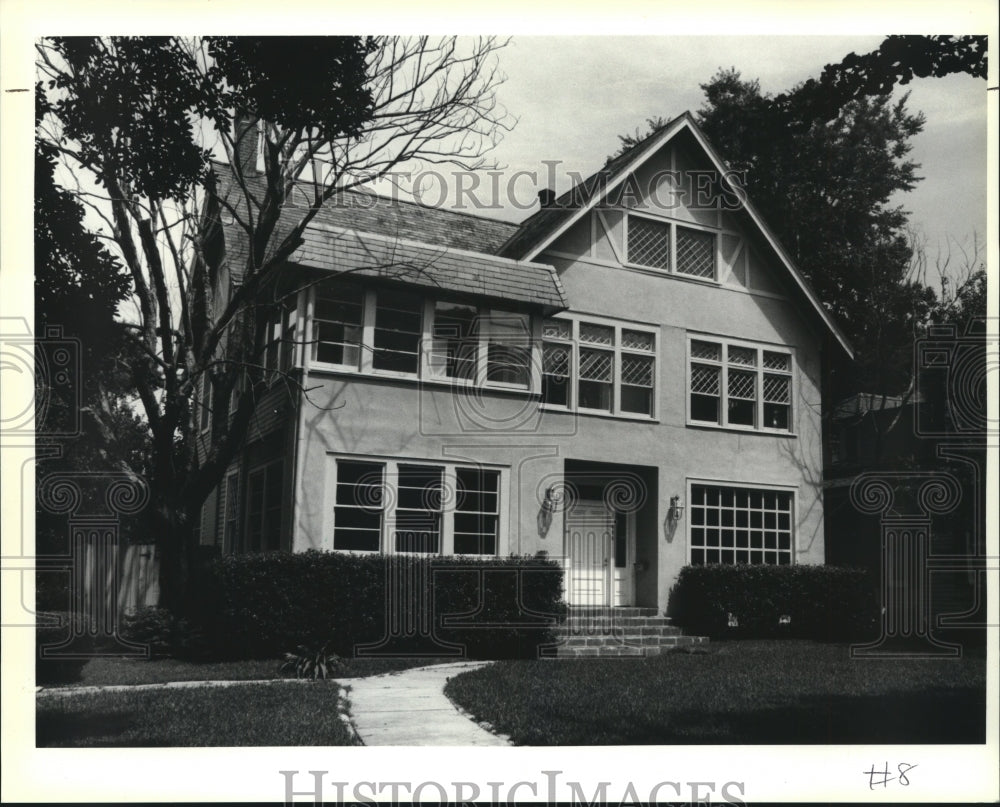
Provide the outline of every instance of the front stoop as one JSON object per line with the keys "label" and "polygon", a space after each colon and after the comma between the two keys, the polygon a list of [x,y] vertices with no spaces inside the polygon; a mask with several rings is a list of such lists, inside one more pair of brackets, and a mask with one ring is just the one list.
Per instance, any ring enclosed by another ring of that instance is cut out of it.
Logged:
{"label": "front stoop", "polygon": [[543,655],[555,658],[647,657],[661,654],[675,648],[708,644],[708,637],[683,635],[681,629],[671,624],[671,618],[659,615],[656,608],[629,607],[603,608],[571,607],[567,617],[558,630],[558,643],[547,648]]}

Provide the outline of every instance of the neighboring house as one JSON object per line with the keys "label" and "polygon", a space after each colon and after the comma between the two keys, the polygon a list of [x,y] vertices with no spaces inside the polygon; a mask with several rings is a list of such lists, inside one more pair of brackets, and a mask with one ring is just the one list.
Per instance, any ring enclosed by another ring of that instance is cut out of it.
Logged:
{"label": "neighboring house", "polygon": [[828,545],[827,561],[834,564],[867,567],[879,580],[884,564],[880,516],[861,510],[851,496],[851,486],[860,475],[876,473],[884,478],[893,491],[893,513],[922,513],[919,488],[928,477],[952,476],[962,490],[957,507],[945,514],[927,517],[930,527],[927,565],[930,570],[930,611],[935,620],[946,616],[944,624],[956,624],[954,615],[973,615],[981,607],[977,597],[975,559],[985,557],[985,485],[979,475],[985,466],[985,443],[954,428],[943,390],[932,390],[930,395],[891,396],[860,392],[838,403],[831,414],[829,432],[829,454],[825,471],[826,532],[839,538]]}
{"label": "neighboring house", "polygon": [[[568,602],[665,608],[676,575],[687,563],[824,563],[821,381],[824,353],[852,349],[757,213],[719,180],[723,164],[686,113],[559,198],[543,191],[540,209],[520,225],[352,192],[325,206],[310,225],[287,273],[302,288],[274,326],[262,354],[268,366],[295,373],[304,392],[278,380],[262,401],[245,448],[203,510],[200,539],[226,553],[283,549],[488,556],[543,553],[566,560]],[[240,280],[227,274],[245,263],[247,245],[224,216],[221,286]],[[237,196],[224,175],[218,193]]]}

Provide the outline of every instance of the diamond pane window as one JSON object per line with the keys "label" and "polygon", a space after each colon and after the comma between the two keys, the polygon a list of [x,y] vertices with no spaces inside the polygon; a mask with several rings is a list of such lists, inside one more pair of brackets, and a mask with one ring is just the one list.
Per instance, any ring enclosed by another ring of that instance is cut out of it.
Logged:
{"label": "diamond pane window", "polygon": [[578,399],[580,407],[610,412],[612,408],[614,368],[614,354],[609,351],[581,348],[579,355],[579,372]]}
{"label": "diamond pane window", "polygon": [[756,349],[730,345],[728,349],[728,362],[732,364],[750,367],[755,367],[757,363],[757,351]]}
{"label": "diamond pane window", "polygon": [[653,334],[646,332],[623,329],[622,334],[622,347],[631,350],[640,350],[650,352],[654,351],[654,338]]}
{"label": "diamond pane window", "polygon": [[693,338],[690,342],[690,420],[720,425],[772,430],[790,431],[792,422],[792,358],[790,353],[768,350],[743,343],[713,342]]}
{"label": "diamond pane window", "polygon": [[569,383],[571,372],[571,350],[569,346],[557,343],[543,343],[542,392],[542,401],[547,404],[564,407],[569,405]]}
{"label": "diamond pane window", "polygon": [[652,416],[654,361],[652,357],[624,354],[622,358],[621,381],[621,410],[625,412]]}
{"label": "diamond pane window", "polygon": [[676,272],[704,278],[715,279],[715,262],[716,245],[715,234],[679,227],[677,227],[677,263]]}
{"label": "diamond pane window", "polygon": [[790,377],[770,374],[765,374],[763,386],[763,398],[765,402],[786,404],[790,403]]}
{"label": "diamond pane window", "polygon": [[628,216],[628,261],[633,264],[661,269],[670,269],[670,225],[665,223],[635,216]]}
{"label": "diamond pane window", "polygon": [[692,359],[716,361],[721,361],[721,346],[716,343],[708,342],[697,340],[692,340],[690,350]]}
{"label": "diamond pane window", "polygon": [[763,353],[763,368],[771,370],[777,370],[789,372],[791,368],[791,356],[786,353],[781,353],[765,350]]}
{"label": "diamond pane window", "polygon": [[721,384],[720,386],[721,371],[718,367],[699,365],[692,365],[691,372],[691,396],[690,401],[691,417],[694,420],[719,424],[720,420]]}
{"label": "diamond pane window", "polygon": [[614,344],[614,330],[612,327],[587,323],[580,323],[580,341],[583,343],[609,346]]}
{"label": "diamond pane window", "polygon": [[730,398],[734,398],[744,400],[755,400],[756,374],[736,371],[731,370],[729,374],[728,392]]}
{"label": "diamond pane window", "polygon": [[572,337],[572,322],[568,320],[556,319],[546,319],[543,323],[543,338],[548,339],[570,340]]}
{"label": "diamond pane window", "polygon": [[740,371],[730,369],[728,376],[728,422],[733,425],[754,426],[756,417],[756,373]]}
{"label": "diamond pane window", "polygon": [[789,427],[791,403],[791,376],[769,374],[764,374],[763,387],[764,413],[764,427],[787,430]]}

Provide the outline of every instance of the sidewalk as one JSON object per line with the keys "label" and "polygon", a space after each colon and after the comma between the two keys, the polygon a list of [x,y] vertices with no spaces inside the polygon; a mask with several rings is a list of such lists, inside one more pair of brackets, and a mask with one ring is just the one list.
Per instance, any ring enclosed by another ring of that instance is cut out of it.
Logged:
{"label": "sidewalk", "polygon": [[433,665],[369,678],[354,678],[338,679],[343,687],[349,687],[350,719],[361,740],[368,746],[507,746],[505,739],[491,733],[459,711],[442,692],[449,677],[482,666],[485,662],[458,662],[450,664]]}

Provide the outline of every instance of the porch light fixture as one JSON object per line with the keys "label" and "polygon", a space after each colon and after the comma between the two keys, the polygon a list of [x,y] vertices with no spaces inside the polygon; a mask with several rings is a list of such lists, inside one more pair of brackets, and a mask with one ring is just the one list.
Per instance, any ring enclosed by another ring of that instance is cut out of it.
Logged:
{"label": "porch light fixture", "polygon": [[552,485],[545,490],[544,497],[537,519],[537,524],[539,535],[543,538],[547,536],[551,524],[554,511],[559,507],[563,500],[563,491],[559,485]]}
{"label": "porch light fixture", "polygon": [[675,495],[670,498],[670,504],[667,515],[669,523],[674,527],[679,522],[683,515],[684,507],[679,495]]}

